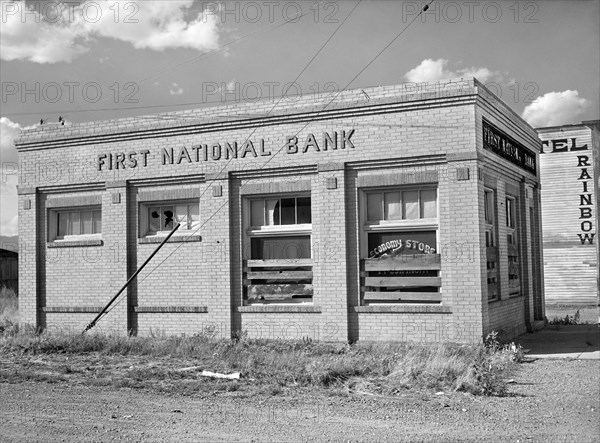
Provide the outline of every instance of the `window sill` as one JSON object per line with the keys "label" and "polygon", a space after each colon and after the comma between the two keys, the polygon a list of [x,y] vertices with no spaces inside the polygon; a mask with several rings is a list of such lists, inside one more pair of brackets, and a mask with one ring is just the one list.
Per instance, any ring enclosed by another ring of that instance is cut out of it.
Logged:
{"label": "window sill", "polygon": [[300,234],[309,235],[312,233],[312,225],[299,224],[291,224],[287,225],[281,225],[265,227],[260,228],[258,227],[254,227],[245,231],[248,236],[264,237],[262,236],[278,236],[291,234],[296,235],[302,235]]}
{"label": "window sill", "polygon": [[66,241],[62,240],[58,240],[50,242],[47,242],[47,248],[55,248],[78,247],[86,247],[103,246],[103,239],[95,239],[93,240],[78,240],[80,241],[72,240]]}
{"label": "window sill", "polygon": [[[188,242],[201,242],[202,240],[201,235],[174,235],[169,239],[167,243]],[[163,242],[166,236],[151,236],[147,237],[138,238],[138,244],[158,244]]]}
{"label": "window sill", "polygon": [[136,306],[130,307],[130,311],[138,313],[207,313],[209,309],[205,306]]}
{"label": "window sill", "polygon": [[360,313],[413,313],[436,314],[451,314],[452,312],[451,306],[435,305],[383,305],[381,306],[371,305],[369,306],[360,306],[354,307],[355,312]]}
{"label": "window sill", "polygon": [[249,306],[243,306],[237,307],[237,311],[243,313],[321,313],[321,308],[318,306],[294,306],[272,305],[253,305]]}
{"label": "window sill", "polygon": [[369,222],[363,225],[363,229],[366,231],[377,231],[381,230],[383,231],[393,229],[422,230],[433,229],[437,229],[439,223],[437,219],[404,219],[402,220],[391,221]]}

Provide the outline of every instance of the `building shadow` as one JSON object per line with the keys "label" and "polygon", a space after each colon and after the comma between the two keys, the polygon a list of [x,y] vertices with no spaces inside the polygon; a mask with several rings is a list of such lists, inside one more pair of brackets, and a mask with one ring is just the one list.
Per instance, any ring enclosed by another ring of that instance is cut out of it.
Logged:
{"label": "building shadow", "polygon": [[574,353],[589,354],[596,353],[600,355],[600,329],[598,325],[587,324],[583,325],[549,325],[545,329],[531,333],[527,333],[520,336],[516,341],[519,344],[525,349],[529,350],[528,354],[533,355],[543,355],[576,354]]}

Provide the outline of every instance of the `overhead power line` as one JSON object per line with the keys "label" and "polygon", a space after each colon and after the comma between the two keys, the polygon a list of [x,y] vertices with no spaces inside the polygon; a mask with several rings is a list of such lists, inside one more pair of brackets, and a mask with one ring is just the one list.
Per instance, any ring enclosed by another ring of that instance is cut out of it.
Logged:
{"label": "overhead power line", "polygon": [[[314,117],[315,119],[322,112],[326,110],[337,98],[343,92],[370,66],[408,29],[421,14],[429,8],[429,5],[435,0],[430,0],[414,18],[381,50],[352,78],[343,89],[338,92]],[[351,15],[361,1],[359,1],[346,17],[342,23],[338,26],[334,32],[304,67],[296,78],[296,81],[327,44]],[[192,236],[197,234],[216,214],[229,205],[228,197],[196,230],[188,235]],[[144,281],[167,260],[181,248],[183,243],[177,246],[159,263],[146,274],[137,284],[138,285]],[[285,146],[285,144],[279,149],[258,169],[262,169],[271,162],[274,157],[281,153]],[[214,181],[214,178],[211,182],[207,183],[205,190],[201,193],[200,198],[204,195]],[[301,129],[296,132],[296,136],[304,130],[312,121],[312,120],[303,125]],[[104,313],[107,314],[124,299],[120,299],[109,309]],[[273,111],[281,99],[280,99],[269,112]],[[256,130],[255,128],[246,140],[248,140]],[[231,159],[225,166],[226,168]],[[241,187],[245,186],[242,183]]]}

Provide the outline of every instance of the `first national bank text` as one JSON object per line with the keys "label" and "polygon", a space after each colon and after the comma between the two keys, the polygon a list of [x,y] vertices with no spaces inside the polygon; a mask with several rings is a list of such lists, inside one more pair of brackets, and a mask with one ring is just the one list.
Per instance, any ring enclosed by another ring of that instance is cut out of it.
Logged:
{"label": "first national bank text", "polygon": [[[264,157],[275,155],[280,152],[290,154],[330,151],[355,147],[351,139],[355,131],[355,129],[330,132],[323,132],[319,138],[310,132],[304,140],[299,140],[297,136],[287,136],[285,144],[276,146],[266,147],[264,138],[253,142],[250,138],[241,143],[237,141],[221,143],[205,144],[197,144],[189,147],[183,146],[179,148],[162,148],[160,152],[161,165],[189,163]],[[126,169],[141,167],[147,167],[153,156],[150,150],[140,150],[127,152],[105,153],[98,155],[97,163],[98,171]]]}

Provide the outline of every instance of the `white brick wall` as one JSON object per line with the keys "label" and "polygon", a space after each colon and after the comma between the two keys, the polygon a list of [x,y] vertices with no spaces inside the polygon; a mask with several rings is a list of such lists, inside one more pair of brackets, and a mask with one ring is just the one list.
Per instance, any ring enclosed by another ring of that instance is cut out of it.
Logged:
{"label": "white brick wall", "polygon": [[[406,94],[402,86],[370,89],[368,103],[361,91],[346,91],[325,113],[313,97],[305,97],[271,114],[277,121],[252,122],[251,127],[223,127],[224,121],[241,120],[254,113],[259,120],[273,103],[256,103],[171,113],[171,121],[132,118],[109,122],[96,122],[58,128],[38,128],[24,133],[17,143],[22,163],[20,209],[27,198],[33,200],[33,208],[19,212],[22,252],[19,265],[23,319],[41,326],[92,319],[94,314],[51,312],[37,316],[44,306],[84,307],[104,305],[157,246],[138,241],[139,193],[161,191],[170,194],[192,189],[199,192],[202,242],[167,243],[103,322],[124,332],[130,328],[143,335],[157,330],[168,334],[201,333],[207,325],[218,325],[219,334],[227,337],[237,331],[247,331],[251,336],[351,340],[478,341],[490,328],[522,328],[526,320],[514,302],[488,306],[483,241],[483,181],[478,179],[478,168],[502,181],[519,182],[519,173],[535,184],[538,179],[481,148],[481,116],[535,151],[537,134],[504,105],[496,102],[476,81],[452,83],[440,93],[438,85],[427,86],[422,92]],[[439,235],[442,258],[442,312],[365,312],[355,309],[359,303],[359,225],[357,180],[393,173],[408,174],[436,170],[439,195]],[[312,237],[314,253],[314,312],[240,312],[242,282],[241,264],[244,227],[241,222],[243,186],[265,183],[287,187],[309,179],[312,199]],[[51,198],[100,194],[102,199],[103,246],[61,248],[69,256],[101,256],[98,260],[81,259],[48,261],[51,252],[46,246],[46,201]],[[261,138],[272,155],[226,160],[161,165],[161,150],[236,141],[241,145],[249,137],[258,151]],[[96,162],[99,154],[136,152],[150,150],[147,167],[98,171]],[[351,140],[355,147],[302,152],[302,146],[309,132],[321,143],[321,134],[354,130]],[[207,312],[134,312],[133,307],[202,308]],[[289,155],[283,148],[286,136],[298,135],[299,153]],[[469,180],[457,180],[457,168],[468,168]],[[326,178],[336,178],[337,188],[326,189]],[[213,196],[214,185],[222,186],[222,197]],[[61,173],[50,176],[42,171],[56,167]],[[112,203],[112,193],[121,193],[121,203]],[[133,134],[141,128],[149,132]]]}

